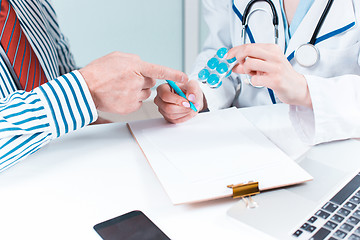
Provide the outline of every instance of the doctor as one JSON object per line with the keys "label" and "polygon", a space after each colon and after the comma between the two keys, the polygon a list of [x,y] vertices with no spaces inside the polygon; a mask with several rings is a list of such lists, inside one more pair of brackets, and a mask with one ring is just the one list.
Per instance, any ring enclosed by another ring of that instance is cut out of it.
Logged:
{"label": "doctor", "polygon": [[[286,103],[290,105],[290,117],[296,130],[301,138],[311,144],[316,144],[335,140],[360,137],[360,61],[359,57],[360,49],[360,1],[356,0],[326,0],[271,0],[278,14],[278,26],[279,32],[278,45],[274,43],[274,30],[272,9],[266,1],[258,1],[251,6],[253,13],[249,16],[245,45],[241,37],[243,12],[250,1],[230,0],[203,0],[205,11],[205,19],[210,29],[210,33],[203,50],[197,58],[194,71],[190,78],[197,79],[197,74],[206,64],[207,60],[214,56],[217,50],[222,47],[232,48],[226,58],[236,57],[239,64],[233,69],[235,73],[223,81],[223,86],[217,89],[211,89],[193,80],[182,86],[186,92],[188,99],[196,104],[198,109],[204,109],[215,110],[232,106],[243,107],[280,103]],[[191,110],[185,100],[170,91],[168,85],[163,85],[158,88],[158,94],[155,101],[164,117],[172,123],[180,123],[193,117],[197,114]],[[314,51],[306,52],[301,60],[297,55],[304,55],[299,49],[303,45],[310,42],[314,38]],[[327,14],[320,20],[327,8]]]}

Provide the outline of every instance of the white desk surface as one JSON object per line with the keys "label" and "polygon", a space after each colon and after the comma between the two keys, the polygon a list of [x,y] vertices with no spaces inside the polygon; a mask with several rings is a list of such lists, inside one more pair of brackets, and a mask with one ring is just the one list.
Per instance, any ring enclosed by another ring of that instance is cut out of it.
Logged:
{"label": "white desk surface", "polygon": [[[54,141],[32,156],[8,170],[0,174],[0,239],[8,240],[15,239],[34,239],[38,240],[61,239],[101,239],[93,229],[93,225],[133,210],[141,210],[172,239],[260,239],[264,240],[272,238],[226,215],[227,210],[235,204],[237,200],[229,199],[222,199],[198,204],[173,206],[147,161],[124,123],[116,123],[103,125],[90,126]],[[291,128],[288,118],[288,106],[276,106],[241,109],[247,118],[251,121],[268,136],[281,146],[281,140],[289,140],[288,134],[295,134]],[[307,147],[294,137],[294,141],[283,148],[292,157],[298,156],[302,151],[306,151]],[[279,134],[279,128],[287,129],[287,134]]]}

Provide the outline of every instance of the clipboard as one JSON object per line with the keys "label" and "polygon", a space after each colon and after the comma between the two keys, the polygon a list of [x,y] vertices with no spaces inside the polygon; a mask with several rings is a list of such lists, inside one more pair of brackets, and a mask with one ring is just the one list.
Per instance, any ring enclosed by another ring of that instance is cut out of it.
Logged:
{"label": "clipboard", "polygon": [[312,180],[312,176],[305,171],[268,139],[235,108],[212,112],[202,113],[184,124],[171,124],[162,119],[153,119],[127,123],[130,131],[172,202],[175,205],[179,204],[199,202],[226,197],[232,197],[236,198],[254,195],[266,190],[273,189],[306,182]]}

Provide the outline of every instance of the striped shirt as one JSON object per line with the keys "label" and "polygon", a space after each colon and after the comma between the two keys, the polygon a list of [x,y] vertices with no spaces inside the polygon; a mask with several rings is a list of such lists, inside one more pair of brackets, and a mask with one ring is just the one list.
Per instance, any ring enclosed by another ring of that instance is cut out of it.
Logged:
{"label": "striped shirt", "polygon": [[52,140],[89,124],[97,119],[97,112],[86,83],[80,73],[76,69],[73,57],[69,49],[68,42],[60,31],[55,12],[49,0],[9,0],[19,19],[22,28],[39,60],[49,82],[37,88],[30,92],[18,91],[5,62],[0,56],[0,172],[12,166],[41,148]]}

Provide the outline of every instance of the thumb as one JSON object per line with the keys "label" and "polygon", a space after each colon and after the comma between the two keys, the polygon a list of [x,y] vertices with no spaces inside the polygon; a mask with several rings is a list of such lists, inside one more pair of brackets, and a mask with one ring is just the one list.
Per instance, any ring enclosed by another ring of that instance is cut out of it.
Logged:
{"label": "thumb", "polygon": [[187,99],[193,103],[198,110],[201,110],[203,106],[203,93],[199,85],[199,82],[195,80],[190,80],[185,86]]}

